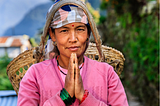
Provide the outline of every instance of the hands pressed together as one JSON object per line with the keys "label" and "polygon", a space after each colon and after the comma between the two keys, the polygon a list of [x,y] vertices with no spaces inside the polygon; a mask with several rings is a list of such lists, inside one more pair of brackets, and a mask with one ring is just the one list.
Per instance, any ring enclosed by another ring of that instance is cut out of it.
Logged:
{"label": "hands pressed together", "polygon": [[78,62],[76,53],[72,53],[70,59],[68,68],[68,72],[65,79],[65,84],[64,89],[66,89],[66,90],[72,98],[74,95],[76,99],[77,98],[80,102],[82,100],[85,90],[84,90],[82,78],[80,74],[80,70],[78,66]]}

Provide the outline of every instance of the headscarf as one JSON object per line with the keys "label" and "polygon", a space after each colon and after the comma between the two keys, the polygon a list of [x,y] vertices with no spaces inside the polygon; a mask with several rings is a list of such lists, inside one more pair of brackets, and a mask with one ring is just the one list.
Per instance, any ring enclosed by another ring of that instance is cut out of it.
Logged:
{"label": "headscarf", "polygon": [[[87,17],[83,10],[83,9],[80,8],[80,7],[73,5],[64,5],[66,6],[62,6],[55,14],[52,21],[51,22],[50,27],[54,28],[52,29],[59,28],[70,23],[77,22],[79,22],[89,25]],[[49,56],[52,51],[53,51],[54,47],[53,42],[50,36],[49,37],[49,38],[45,47],[45,60],[49,59]],[[48,11],[48,13],[49,13],[51,9],[54,5],[55,4],[53,4]],[[60,0],[57,0],[55,3],[59,1]]]}

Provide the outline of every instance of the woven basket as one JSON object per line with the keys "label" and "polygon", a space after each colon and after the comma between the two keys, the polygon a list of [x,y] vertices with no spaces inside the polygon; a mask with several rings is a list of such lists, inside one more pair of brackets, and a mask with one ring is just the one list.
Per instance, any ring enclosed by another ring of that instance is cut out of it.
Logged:
{"label": "woven basket", "polygon": [[[27,50],[24,52],[20,54],[9,63],[7,67],[7,74],[12,85],[18,96],[19,86],[20,82],[23,77],[28,69],[31,65],[36,63],[36,59],[33,58],[33,50],[35,49],[30,49],[32,50]],[[114,69],[119,76],[123,70],[124,62],[125,60],[122,53],[119,51],[110,47],[104,46],[102,44],[102,50],[105,56],[105,62],[108,63],[114,67]],[[100,61],[99,58],[99,54],[95,43],[89,43],[88,49],[86,50],[85,55],[86,56],[94,60]]]}
{"label": "woven basket", "polygon": [[[125,59],[122,53],[119,51],[113,48],[106,46],[102,45],[102,51],[105,57],[105,62],[113,66],[114,69],[120,78],[120,76],[122,71],[123,71],[124,63]],[[87,49],[85,53],[86,56],[94,60],[100,61],[98,49],[97,51],[97,47],[95,43],[89,43],[89,47]]]}
{"label": "woven basket", "polygon": [[33,57],[33,49],[29,50],[27,50],[24,52],[20,54],[9,63],[7,67],[7,74],[12,85],[18,96],[19,86],[20,82],[23,77],[28,69],[31,65],[36,63],[36,61]]}

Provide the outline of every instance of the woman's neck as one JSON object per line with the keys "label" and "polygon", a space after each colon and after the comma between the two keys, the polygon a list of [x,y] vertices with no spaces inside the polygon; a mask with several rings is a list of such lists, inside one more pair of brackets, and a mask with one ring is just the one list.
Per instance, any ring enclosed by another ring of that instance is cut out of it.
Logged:
{"label": "woman's neck", "polygon": [[[70,58],[66,57],[60,55],[58,59],[58,62],[61,67],[65,69],[68,69],[69,62]],[[79,56],[81,57],[77,57],[78,61],[78,66],[80,66],[83,62],[83,55]]]}

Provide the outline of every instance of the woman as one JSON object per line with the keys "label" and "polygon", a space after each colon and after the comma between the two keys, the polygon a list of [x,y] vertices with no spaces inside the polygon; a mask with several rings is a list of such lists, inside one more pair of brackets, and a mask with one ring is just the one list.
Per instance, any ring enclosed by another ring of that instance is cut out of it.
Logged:
{"label": "woman", "polygon": [[[36,105],[44,106],[62,106],[69,105],[76,106],[80,105],[85,106],[128,106],[126,95],[124,89],[120,80],[118,76],[114,71],[112,67],[106,63],[98,62],[90,59],[84,56],[84,54],[88,46],[90,34],[90,24],[88,24],[88,19],[82,8],[78,6],[74,5],[69,5],[67,4],[58,9],[55,14],[50,24],[48,29],[47,29],[53,43],[54,47],[54,51],[57,55],[52,59],[48,60],[32,65],[27,72],[23,78],[20,84],[20,88],[18,96],[18,106],[38,106]],[[52,57],[50,52],[53,48],[49,41],[46,47],[46,57]],[[49,51],[50,56],[47,56]],[[52,49],[47,49],[51,47]]]}

